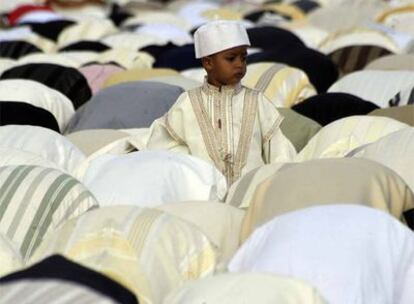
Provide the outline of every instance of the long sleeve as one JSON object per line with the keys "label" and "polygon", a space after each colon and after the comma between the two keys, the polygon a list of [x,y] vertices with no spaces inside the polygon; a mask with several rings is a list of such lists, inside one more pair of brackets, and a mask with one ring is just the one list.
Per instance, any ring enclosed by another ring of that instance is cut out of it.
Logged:
{"label": "long sleeve", "polygon": [[263,154],[263,159],[265,163],[286,162],[292,162],[296,156],[296,151],[292,143],[287,138],[280,129],[280,125],[283,120],[283,116],[278,112],[276,108],[267,98],[262,95],[259,99],[259,116],[263,137],[263,144],[262,148]]}

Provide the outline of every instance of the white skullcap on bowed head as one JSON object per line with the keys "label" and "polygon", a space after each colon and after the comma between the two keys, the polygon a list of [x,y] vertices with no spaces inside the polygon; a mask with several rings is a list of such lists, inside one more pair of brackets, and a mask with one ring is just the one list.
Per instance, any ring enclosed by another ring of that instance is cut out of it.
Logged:
{"label": "white skullcap on bowed head", "polygon": [[197,29],[194,35],[195,52],[196,58],[202,58],[237,46],[250,46],[250,42],[245,28],[242,23],[235,21],[220,20],[216,21],[212,21],[203,25]]}

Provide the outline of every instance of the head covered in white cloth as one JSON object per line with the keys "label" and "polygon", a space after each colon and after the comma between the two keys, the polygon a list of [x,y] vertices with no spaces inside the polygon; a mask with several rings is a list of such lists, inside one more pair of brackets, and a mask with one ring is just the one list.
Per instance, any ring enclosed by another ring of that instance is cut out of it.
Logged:
{"label": "head covered in white cloth", "polygon": [[194,34],[195,54],[197,58],[202,58],[229,49],[240,46],[250,46],[250,42],[245,28],[242,23],[236,21],[222,20],[217,20],[205,24],[198,28]]}

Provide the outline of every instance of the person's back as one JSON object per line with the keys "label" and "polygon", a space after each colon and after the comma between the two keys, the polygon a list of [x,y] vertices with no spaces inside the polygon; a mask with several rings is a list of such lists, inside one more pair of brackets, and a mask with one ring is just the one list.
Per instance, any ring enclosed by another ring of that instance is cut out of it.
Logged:
{"label": "person's back", "polygon": [[296,154],[293,146],[282,133],[279,128],[283,118],[278,112],[276,108],[261,92],[243,86],[239,83],[246,73],[246,66],[247,48],[250,44],[246,31],[240,23],[232,21],[213,21],[199,28],[194,34],[196,58],[200,58],[207,75],[202,86],[183,93],[166,115],[153,124],[147,146],[148,149],[168,149],[184,151],[213,163],[226,177],[230,185],[247,171],[263,164],[278,161],[289,161]]}

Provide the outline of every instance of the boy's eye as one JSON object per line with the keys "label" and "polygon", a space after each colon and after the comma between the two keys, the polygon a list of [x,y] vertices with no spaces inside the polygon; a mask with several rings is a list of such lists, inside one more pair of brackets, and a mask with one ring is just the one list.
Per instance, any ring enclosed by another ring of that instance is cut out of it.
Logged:
{"label": "boy's eye", "polygon": [[233,57],[227,57],[226,60],[228,61],[232,61],[236,58],[232,56]]}

